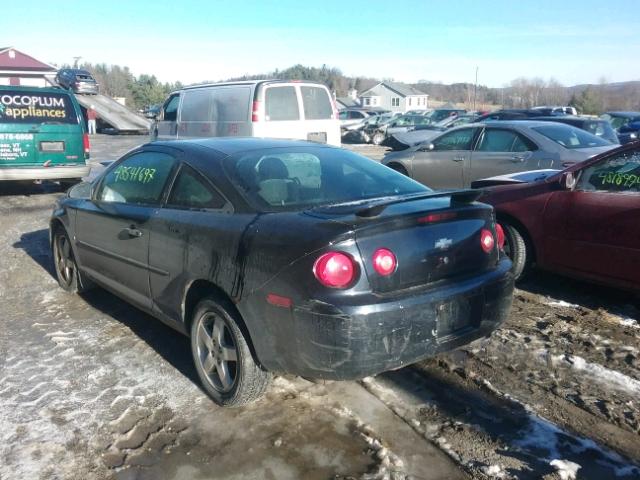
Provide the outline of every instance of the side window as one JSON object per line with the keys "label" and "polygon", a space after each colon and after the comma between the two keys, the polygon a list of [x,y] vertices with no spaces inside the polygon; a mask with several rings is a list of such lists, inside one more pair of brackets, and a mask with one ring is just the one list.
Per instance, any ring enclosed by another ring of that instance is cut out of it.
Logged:
{"label": "side window", "polygon": [[634,151],[622,153],[606,159],[582,170],[576,188],[577,190],[588,191],[623,192],[640,192],[640,150],[634,150]]}
{"label": "side window", "polygon": [[266,89],[265,97],[266,109],[266,121],[277,121],[298,120],[300,119],[298,102],[296,94],[295,87],[291,86],[285,86],[281,87],[270,87]]}
{"label": "side window", "polygon": [[186,122],[198,122],[211,121],[211,115],[210,115],[212,95],[210,89],[197,89],[185,91],[182,107],[181,121]]}
{"label": "side window", "polygon": [[339,118],[340,120],[344,120],[348,119],[349,112],[347,111],[340,111],[339,114]]}
{"label": "side window", "polygon": [[221,209],[226,203],[225,199],[199,174],[190,167],[183,165],[173,185],[169,198],[167,202],[167,206],[171,207],[193,209]]}
{"label": "side window", "polygon": [[180,97],[178,93],[170,97],[165,103],[163,107],[163,121],[177,121],[177,113],[179,101]]}
{"label": "side window", "polygon": [[516,134],[516,137],[512,149],[513,152],[521,152],[534,151],[539,150],[537,146],[534,142],[520,134]]}
{"label": "side window", "polygon": [[433,142],[435,151],[462,150],[470,150],[474,134],[474,128],[463,128],[465,129],[456,130],[443,135]]}
{"label": "side window", "polygon": [[488,152],[510,152],[516,137],[515,133],[508,130],[498,129],[491,129],[487,128],[483,133],[480,141],[476,149],[477,151]]}
{"label": "side window", "polygon": [[160,203],[165,186],[176,162],[172,156],[158,152],[146,151],[131,155],[108,173],[102,181],[96,197],[98,201],[107,202],[154,205]]}

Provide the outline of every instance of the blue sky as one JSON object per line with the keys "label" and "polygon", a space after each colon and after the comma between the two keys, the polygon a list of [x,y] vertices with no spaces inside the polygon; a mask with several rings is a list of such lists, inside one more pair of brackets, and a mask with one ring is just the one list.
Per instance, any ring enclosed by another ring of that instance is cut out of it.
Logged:
{"label": "blue sky", "polygon": [[72,62],[75,55],[89,62],[128,65],[135,74],[150,73],[165,81],[195,82],[282,69],[297,63],[312,66],[328,65],[338,67],[347,75],[362,75],[411,82],[423,79],[448,83],[474,80],[476,65],[479,69],[479,83],[499,87],[520,76],[554,78],[567,85],[597,82],[604,77],[608,81],[640,80],[640,24],[637,0],[478,1],[361,0],[341,1],[267,0],[241,1],[154,0],[59,2],[22,0],[4,2],[0,46],[13,46],[42,60],[58,64]]}

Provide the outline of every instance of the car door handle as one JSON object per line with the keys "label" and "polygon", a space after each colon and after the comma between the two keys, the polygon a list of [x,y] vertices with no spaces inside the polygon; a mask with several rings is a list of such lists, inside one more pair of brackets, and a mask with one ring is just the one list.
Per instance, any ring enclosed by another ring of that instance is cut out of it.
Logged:
{"label": "car door handle", "polygon": [[456,156],[451,159],[455,162],[459,162],[464,161],[464,156]]}
{"label": "car door handle", "polygon": [[138,238],[143,236],[143,232],[133,226],[124,229],[121,231],[130,237],[134,238]]}
{"label": "car door handle", "polygon": [[522,162],[526,159],[525,158],[524,156],[516,155],[511,158],[511,161],[514,163]]}

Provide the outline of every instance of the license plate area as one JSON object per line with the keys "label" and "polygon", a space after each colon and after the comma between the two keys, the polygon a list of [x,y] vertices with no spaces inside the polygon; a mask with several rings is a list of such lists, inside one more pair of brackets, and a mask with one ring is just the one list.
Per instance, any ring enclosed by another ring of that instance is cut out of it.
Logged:
{"label": "license plate area", "polygon": [[65,152],[65,143],[62,141],[41,141],[39,144],[40,151],[45,152]]}
{"label": "license plate area", "polygon": [[465,333],[478,327],[482,316],[483,299],[481,294],[442,303],[437,306],[437,338],[439,343],[444,343]]}
{"label": "license plate area", "polygon": [[320,143],[327,143],[327,133],[325,132],[311,132],[307,134],[307,140],[310,141]]}

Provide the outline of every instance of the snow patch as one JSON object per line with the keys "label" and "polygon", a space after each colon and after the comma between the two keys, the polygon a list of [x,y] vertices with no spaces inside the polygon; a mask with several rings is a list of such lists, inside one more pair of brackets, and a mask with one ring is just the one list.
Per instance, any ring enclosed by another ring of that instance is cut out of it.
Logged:
{"label": "snow patch", "polygon": [[579,308],[579,305],[575,304],[572,304],[565,301],[559,300],[561,301],[553,300],[555,301],[546,302],[547,305],[558,307],[575,308]]}
{"label": "snow patch", "polygon": [[495,478],[501,479],[507,477],[507,472],[499,465],[490,465],[488,466],[482,466],[481,471],[486,475]]}
{"label": "snow patch", "polygon": [[609,369],[598,364],[589,362],[582,357],[567,354],[551,356],[552,364],[564,363],[573,369],[584,373],[590,378],[607,387],[615,388],[617,390],[629,393],[631,395],[640,395],[640,381],[634,379],[617,371]]}
{"label": "snow patch", "polygon": [[550,462],[550,465],[556,468],[561,480],[576,480],[577,471],[582,467],[574,462],[559,459],[555,459]]}

